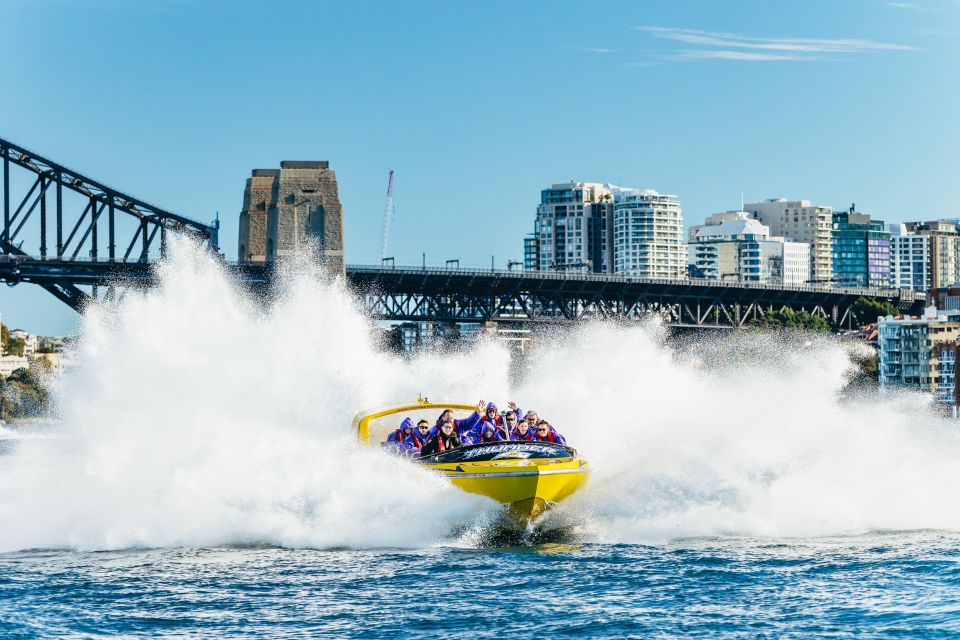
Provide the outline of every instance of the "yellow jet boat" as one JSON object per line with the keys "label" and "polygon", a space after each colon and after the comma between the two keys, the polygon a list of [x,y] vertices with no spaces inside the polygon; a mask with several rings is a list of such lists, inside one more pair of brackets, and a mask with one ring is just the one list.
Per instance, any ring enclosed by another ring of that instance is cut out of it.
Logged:
{"label": "yellow jet boat", "polygon": [[[465,491],[486,496],[506,505],[506,514],[515,524],[525,527],[557,503],[584,487],[591,471],[588,462],[571,447],[546,442],[504,441],[492,443],[471,445],[424,457],[411,457],[414,461],[446,477],[452,484]],[[433,403],[421,397],[417,402],[382,408],[357,414],[353,426],[361,443],[379,446],[398,427],[403,418],[410,417],[414,423],[424,418],[433,426],[444,410],[451,409],[457,419],[467,418],[476,410],[476,405],[457,403]]]}

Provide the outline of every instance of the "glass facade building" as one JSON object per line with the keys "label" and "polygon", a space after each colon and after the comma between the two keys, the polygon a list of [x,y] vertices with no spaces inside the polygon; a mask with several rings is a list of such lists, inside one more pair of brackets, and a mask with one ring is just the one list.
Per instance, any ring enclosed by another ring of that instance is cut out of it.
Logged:
{"label": "glass facade building", "polygon": [[855,212],[852,207],[850,211],[833,214],[833,237],[832,242],[833,278],[835,286],[888,288],[891,284],[890,271],[890,235],[882,221],[870,219],[868,215]]}
{"label": "glass facade building", "polygon": [[528,234],[524,239],[524,271],[540,271],[539,228],[532,234]]}

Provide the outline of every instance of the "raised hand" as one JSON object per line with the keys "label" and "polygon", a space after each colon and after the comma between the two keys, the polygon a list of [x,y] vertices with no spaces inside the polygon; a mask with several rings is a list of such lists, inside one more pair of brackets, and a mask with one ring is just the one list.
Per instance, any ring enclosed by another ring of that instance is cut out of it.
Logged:
{"label": "raised hand", "polygon": [[481,414],[481,415],[485,413],[486,402],[482,399],[478,402],[477,407],[477,413]]}
{"label": "raised hand", "polygon": [[511,401],[510,400],[507,404],[509,409],[512,411],[514,411],[518,408],[515,402]]}

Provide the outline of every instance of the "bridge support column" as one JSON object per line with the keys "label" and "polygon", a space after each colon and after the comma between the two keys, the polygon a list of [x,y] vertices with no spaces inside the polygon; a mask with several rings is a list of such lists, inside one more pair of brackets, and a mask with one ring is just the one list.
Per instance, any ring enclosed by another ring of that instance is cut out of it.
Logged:
{"label": "bridge support column", "polygon": [[47,179],[41,174],[40,179],[40,256],[42,259],[46,258],[47,250],[47,224],[46,205],[47,199],[46,195],[47,185]]}
{"label": "bridge support column", "polygon": [[60,172],[56,172],[56,227],[57,249],[57,257],[62,258],[64,252],[63,235],[63,223],[62,200],[62,176]]}
{"label": "bridge support column", "polygon": [[9,160],[9,149],[4,149],[3,172],[4,212],[4,225],[2,238],[5,242],[9,237],[10,215],[10,183]]}

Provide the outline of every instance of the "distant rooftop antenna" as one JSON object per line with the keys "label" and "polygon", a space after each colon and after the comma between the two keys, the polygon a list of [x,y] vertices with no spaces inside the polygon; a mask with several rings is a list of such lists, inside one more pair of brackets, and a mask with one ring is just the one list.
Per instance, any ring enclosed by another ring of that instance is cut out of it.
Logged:
{"label": "distant rooftop antenna", "polygon": [[387,257],[389,236],[391,221],[394,213],[393,196],[393,189],[394,171],[391,169],[388,176],[388,183],[381,238],[380,253],[381,262]]}
{"label": "distant rooftop antenna", "polygon": [[744,194],[745,193],[741,192],[741,203],[740,210],[741,212],[744,211]]}

